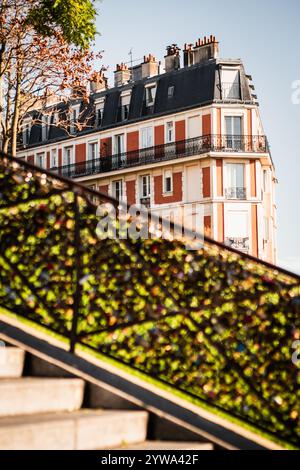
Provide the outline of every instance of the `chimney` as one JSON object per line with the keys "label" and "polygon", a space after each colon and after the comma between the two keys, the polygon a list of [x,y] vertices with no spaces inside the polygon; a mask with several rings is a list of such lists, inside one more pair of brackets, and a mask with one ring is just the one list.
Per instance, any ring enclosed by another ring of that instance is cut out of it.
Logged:
{"label": "chimney", "polygon": [[90,90],[91,94],[97,93],[107,89],[108,85],[107,84],[107,79],[104,75],[104,71],[100,70],[99,72],[95,71],[92,75],[90,81]]}
{"label": "chimney", "polygon": [[164,58],[165,58],[165,71],[166,73],[172,71],[172,70],[176,70],[180,68],[180,52],[179,54],[180,49],[178,48],[177,44],[172,44],[171,46],[167,46],[167,53]]}
{"label": "chimney", "polygon": [[193,44],[185,44],[184,47],[184,67],[186,67],[192,65],[193,65],[194,54],[193,53]]}
{"label": "chimney", "polygon": [[194,64],[198,64],[210,59],[218,58],[219,54],[219,44],[216,40],[215,36],[211,35],[208,39],[205,35],[204,39],[198,39],[195,44],[196,45],[190,44],[185,44],[184,49],[184,66],[189,66]]}
{"label": "chimney", "polygon": [[87,88],[86,84],[82,84],[79,80],[75,79],[73,82],[71,93],[71,98],[74,99],[79,99],[86,98],[87,94]]}
{"label": "chimney", "polygon": [[155,57],[151,54],[147,55],[149,56],[144,56],[144,60],[142,64],[141,65],[141,79],[154,76],[158,74],[159,66],[158,62],[157,62]]}
{"label": "chimney", "polygon": [[117,87],[121,86],[125,84],[129,81],[131,77],[131,73],[126,64],[122,63],[121,64],[117,64],[116,69],[116,70],[114,73],[114,83],[116,87]]}

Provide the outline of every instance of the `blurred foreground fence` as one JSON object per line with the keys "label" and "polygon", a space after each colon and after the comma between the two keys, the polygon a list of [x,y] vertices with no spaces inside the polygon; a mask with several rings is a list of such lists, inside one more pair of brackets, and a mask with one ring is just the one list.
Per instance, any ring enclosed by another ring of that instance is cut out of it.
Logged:
{"label": "blurred foreground fence", "polygon": [[96,205],[115,200],[11,157],[0,155],[0,305],[69,339],[71,352],[81,344],[128,365],[150,376],[289,442],[300,445],[300,367],[292,363],[293,343],[300,338],[300,300],[299,277],[233,250],[207,238],[202,249],[188,251],[183,240],[146,239],[98,240],[96,233],[97,222]]}

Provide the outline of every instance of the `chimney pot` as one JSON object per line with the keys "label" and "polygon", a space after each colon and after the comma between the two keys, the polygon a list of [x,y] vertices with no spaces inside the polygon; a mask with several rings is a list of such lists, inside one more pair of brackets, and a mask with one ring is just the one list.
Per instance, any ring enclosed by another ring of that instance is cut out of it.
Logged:
{"label": "chimney pot", "polygon": [[[180,68],[180,52],[179,54],[180,49],[177,45],[176,43],[166,47],[167,52],[165,56],[165,72],[169,72],[173,70],[176,70]],[[186,43],[185,46],[186,48]]]}
{"label": "chimney pot", "polygon": [[131,74],[131,73],[126,64],[122,62],[122,63],[116,65],[116,70],[114,73],[114,79],[115,85],[116,87],[121,86],[128,82],[130,80]]}
{"label": "chimney pot", "polygon": [[202,39],[199,38],[195,43],[195,47],[192,45],[185,45],[184,50],[184,66],[189,66],[195,64],[200,63],[207,60],[218,57],[219,48],[218,43],[215,36],[211,35],[208,37],[206,36]]}
{"label": "chimney pot", "polygon": [[105,89],[107,89],[107,79],[104,75],[103,69],[99,71],[96,71],[92,74],[90,82],[90,92],[92,93],[96,93],[101,91]]}
{"label": "chimney pot", "polygon": [[157,75],[159,70],[159,65],[154,55],[150,53],[146,56],[144,56],[144,62],[137,67],[141,70],[141,79]]}

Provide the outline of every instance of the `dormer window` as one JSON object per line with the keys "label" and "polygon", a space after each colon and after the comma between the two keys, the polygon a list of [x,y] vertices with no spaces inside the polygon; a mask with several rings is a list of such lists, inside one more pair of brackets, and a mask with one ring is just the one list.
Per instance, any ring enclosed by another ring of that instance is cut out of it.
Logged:
{"label": "dormer window", "polygon": [[72,108],[70,112],[70,133],[72,134],[76,133],[77,127],[78,118],[79,118],[80,105],[77,106]]}
{"label": "dormer window", "polygon": [[42,132],[42,141],[44,141],[48,139],[48,134],[50,119],[51,116],[48,113],[47,115],[43,115],[41,120]]}
{"label": "dormer window", "polygon": [[96,102],[95,105],[95,127],[100,127],[102,124],[104,112],[105,99],[103,97],[101,100]]}
{"label": "dormer window", "polygon": [[22,133],[23,137],[23,145],[29,145],[30,139],[31,127],[31,123],[29,121],[25,121],[23,125]]}
{"label": "dormer window", "polygon": [[118,122],[123,121],[128,119],[129,115],[129,111],[131,95],[131,92],[128,92],[121,95],[120,100],[117,117],[117,120]]}
{"label": "dormer window", "polygon": [[227,68],[223,67],[221,73],[221,81],[222,79],[221,88],[221,95],[223,100],[236,99],[241,99],[240,84],[240,74],[239,69]]}
{"label": "dormer window", "polygon": [[173,97],[174,95],[175,87],[173,86],[169,86],[168,89],[168,99]]}
{"label": "dormer window", "polygon": [[156,93],[156,85],[152,85],[145,88],[146,97],[145,101],[146,107],[149,107],[154,106],[155,99]]}

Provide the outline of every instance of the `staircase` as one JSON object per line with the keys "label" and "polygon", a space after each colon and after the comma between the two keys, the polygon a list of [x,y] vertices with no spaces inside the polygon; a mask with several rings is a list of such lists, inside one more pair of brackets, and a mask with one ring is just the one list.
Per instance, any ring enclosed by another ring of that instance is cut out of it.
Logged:
{"label": "staircase", "polygon": [[18,348],[12,347],[0,347],[0,450],[91,450],[96,449],[147,450],[213,450],[213,445],[209,443],[185,442],[147,441],[148,427],[148,412],[141,410],[115,410],[93,409],[84,407],[86,384],[84,380],[71,377],[46,377],[24,376],[24,370],[25,352]]}

